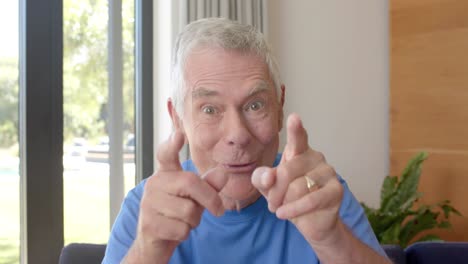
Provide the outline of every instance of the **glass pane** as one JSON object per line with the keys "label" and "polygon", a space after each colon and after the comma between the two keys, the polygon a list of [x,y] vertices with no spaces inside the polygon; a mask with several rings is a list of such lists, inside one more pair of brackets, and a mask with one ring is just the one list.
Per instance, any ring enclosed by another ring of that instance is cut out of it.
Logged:
{"label": "glass pane", "polygon": [[[109,231],[109,170],[108,157],[109,143],[107,127],[108,117],[107,109],[108,101],[108,77],[107,66],[108,2],[104,0],[86,0],[82,1],[64,0],[64,207],[65,245],[74,242],[103,243],[107,242]],[[124,85],[123,89],[124,113],[124,166],[126,189],[133,187],[135,181],[133,132],[134,128],[134,116],[133,103],[134,99],[133,56],[134,39],[133,34],[134,16],[133,1],[123,1],[123,17]]]}
{"label": "glass pane", "polygon": [[20,182],[19,173],[18,118],[18,81],[19,75],[18,60],[19,46],[18,42],[19,38],[18,34],[19,30],[18,22],[19,6],[18,0],[13,1],[4,1],[0,2],[0,30],[2,37],[2,41],[0,41],[0,263],[19,263],[20,245],[20,221],[19,186]]}

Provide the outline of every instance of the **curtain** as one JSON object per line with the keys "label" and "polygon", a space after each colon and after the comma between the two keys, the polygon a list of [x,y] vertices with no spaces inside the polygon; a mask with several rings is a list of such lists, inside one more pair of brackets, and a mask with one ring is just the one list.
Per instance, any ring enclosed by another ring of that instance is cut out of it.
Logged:
{"label": "curtain", "polygon": [[179,7],[179,30],[189,23],[202,18],[215,17],[224,17],[232,20],[236,20],[244,24],[248,24],[254,26],[264,34],[266,31],[266,10],[267,0],[180,0]]}

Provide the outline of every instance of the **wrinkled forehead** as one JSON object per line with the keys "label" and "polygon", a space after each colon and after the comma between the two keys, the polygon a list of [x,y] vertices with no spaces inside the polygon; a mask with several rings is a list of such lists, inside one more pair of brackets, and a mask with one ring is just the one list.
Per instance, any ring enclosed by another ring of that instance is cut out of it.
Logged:
{"label": "wrinkled forehead", "polygon": [[[191,96],[192,100],[195,100],[201,98],[205,98],[214,97],[219,95],[219,91],[215,89],[213,89],[209,87],[200,86],[193,89],[191,89],[189,95]],[[263,92],[274,91],[271,87],[266,81],[262,80],[258,80],[258,81],[252,83],[246,95],[248,97],[258,94]]]}
{"label": "wrinkled forehead", "polygon": [[186,57],[183,70],[184,86],[184,94],[191,91],[196,84],[201,81],[208,81],[224,75],[236,78],[249,78],[253,77],[265,82],[261,85],[274,89],[274,83],[267,64],[263,58],[254,52],[234,49],[227,49],[214,46],[208,46],[204,45],[193,49]]}

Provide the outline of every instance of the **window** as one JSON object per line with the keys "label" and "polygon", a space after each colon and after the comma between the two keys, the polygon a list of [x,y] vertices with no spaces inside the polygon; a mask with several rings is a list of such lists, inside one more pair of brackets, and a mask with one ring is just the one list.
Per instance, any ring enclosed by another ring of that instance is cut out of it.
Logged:
{"label": "window", "polygon": [[20,182],[19,173],[19,165],[18,122],[18,51],[19,47],[18,42],[19,37],[18,16],[18,1],[3,1],[0,10],[0,31],[2,35],[2,40],[0,43],[0,213],[0,263],[18,263],[20,250],[20,221],[19,186]]}
{"label": "window", "polygon": [[[105,243],[108,237],[109,229],[126,191],[152,172],[153,160],[152,121],[152,2],[140,0],[109,1],[105,0],[66,1],[45,0],[40,2],[33,0],[19,0],[19,90],[18,103],[20,168],[19,217],[15,220],[20,230],[20,260],[17,256],[11,263],[26,263],[30,260],[41,263],[57,263],[63,244],[74,242]],[[3,25],[12,26],[10,20]]]}
{"label": "window", "polygon": [[[123,166],[117,163],[117,174],[123,173],[123,189],[118,197],[123,197],[126,192],[135,185],[135,142],[134,93],[135,89],[134,74],[134,37],[134,0],[122,0],[121,17],[112,21],[109,16],[108,0],[82,1],[64,0],[63,32],[64,44],[64,70],[63,74],[64,80],[63,90],[64,94],[64,222],[65,245],[73,242],[102,243],[107,242],[111,221],[109,207],[110,168],[109,163],[109,130],[113,128],[110,117],[109,89],[114,89],[118,84],[115,95],[122,106],[120,118],[121,131],[116,131],[120,134]],[[121,32],[114,32],[120,35],[123,42],[117,41],[115,49],[121,49],[121,67],[114,67],[123,71],[109,73],[109,53],[108,48],[114,43],[109,43],[109,22],[121,23]],[[108,80],[116,75],[118,83]],[[81,217],[84,215],[91,215],[94,217]]]}

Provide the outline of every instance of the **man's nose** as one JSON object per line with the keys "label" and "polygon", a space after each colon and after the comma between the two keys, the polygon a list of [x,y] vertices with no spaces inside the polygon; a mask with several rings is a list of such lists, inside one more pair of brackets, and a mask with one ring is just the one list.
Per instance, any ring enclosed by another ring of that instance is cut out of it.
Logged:
{"label": "man's nose", "polygon": [[242,147],[247,146],[250,142],[252,136],[251,135],[248,124],[242,114],[237,111],[228,111],[224,113],[223,122],[223,127],[224,139],[227,144],[231,146]]}

